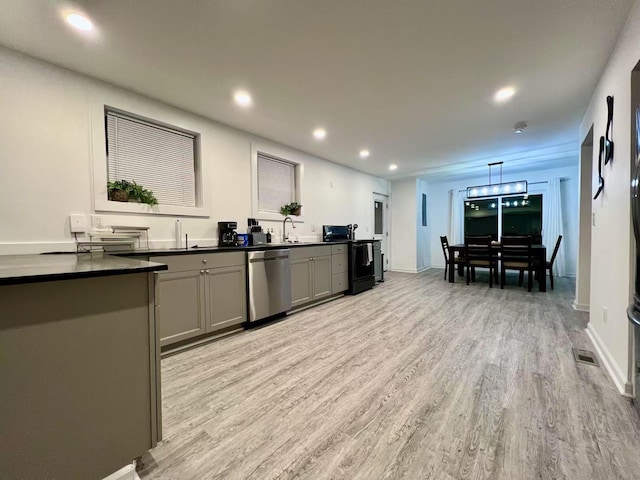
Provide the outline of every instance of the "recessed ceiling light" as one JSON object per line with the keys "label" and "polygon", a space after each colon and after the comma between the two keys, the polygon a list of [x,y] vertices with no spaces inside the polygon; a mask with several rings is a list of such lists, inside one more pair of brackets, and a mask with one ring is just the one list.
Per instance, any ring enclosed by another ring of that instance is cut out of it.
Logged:
{"label": "recessed ceiling light", "polygon": [[494,98],[495,101],[501,103],[506,101],[512,98],[516,92],[515,88],[511,86],[507,86],[507,87],[502,88],[495,93]]}
{"label": "recessed ceiling light", "polygon": [[370,153],[369,150],[363,149],[364,150],[360,150],[359,155],[361,158],[365,158],[369,157]]}
{"label": "recessed ceiling light", "polygon": [[83,31],[90,31],[94,29],[93,23],[86,17],[76,13],[66,15],[66,21],[73,27]]}
{"label": "recessed ceiling light", "polygon": [[248,92],[244,91],[238,91],[234,93],[234,99],[237,104],[242,107],[247,107],[251,105],[252,103],[252,98]]}
{"label": "recessed ceiling light", "polygon": [[389,170],[397,170],[398,166],[396,164],[393,164],[389,165]]}
{"label": "recessed ceiling light", "polygon": [[319,140],[324,139],[326,136],[326,131],[322,128],[317,128],[313,133],[314,137]]}
{"label": "recessed ceiling light", "polygon": [[523,133],[527,126],[527,123],[524,121],[519,121],[514,125],[513,129],[516,134],[520,134]]}

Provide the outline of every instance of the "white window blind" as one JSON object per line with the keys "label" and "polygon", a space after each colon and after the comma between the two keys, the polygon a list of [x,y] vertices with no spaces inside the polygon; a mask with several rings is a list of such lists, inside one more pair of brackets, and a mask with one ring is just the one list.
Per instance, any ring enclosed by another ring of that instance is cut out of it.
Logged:
{"label": "white window blind", "polygon": [[155,124],[119,113],[106,110],[107,159],[108,181],[124,180],[133,181],[152,191],[160,204],[196,207],[196,152],[194,135]]}
{"label": "white window blind", "polygon": [[257,177],[258,189],[258,209],[262,212],[272,212],[279,213],[282,206],[296,200],[295,181],[295,171],[296,165],[287,161],[258,152],[257,155],[257,169],[258,173]]}

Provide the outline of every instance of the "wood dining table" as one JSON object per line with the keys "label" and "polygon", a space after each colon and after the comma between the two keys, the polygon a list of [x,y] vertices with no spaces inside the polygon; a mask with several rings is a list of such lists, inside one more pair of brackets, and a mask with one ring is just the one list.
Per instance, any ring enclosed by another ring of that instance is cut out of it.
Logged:
{"label": "wood dining table", "polygon": [[[541,244],[534,244],[532,247],[532,253],[538,267],[536,272],[536,276],[538,283],[540,292],[546,292],[546,247]],[[454,245],[449,245],[448,250],[449,263],[448,268],[448,279],[451,283],[455,282],[455,263],[454,261],[456,253],[460,254],[464,254],[465,248],[465,244],[456,244]],[[499,260],[498,254],[501,246],[499,243],[493,243],[491,247],[493,252],[498,260]],[[462,264],[458,264],[459,271],[462,272],[464,265]]]}

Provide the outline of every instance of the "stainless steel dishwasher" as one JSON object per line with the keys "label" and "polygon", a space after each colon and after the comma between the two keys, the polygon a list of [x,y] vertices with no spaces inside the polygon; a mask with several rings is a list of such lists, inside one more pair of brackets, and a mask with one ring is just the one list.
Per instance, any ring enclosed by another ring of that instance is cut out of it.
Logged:
{"label": "stainless steel dishwasher", "polygon": [[290,260],[289,255],[289,249],[276,249],[247,252],[249,303],[249,323],[288,311],[292,305]]}

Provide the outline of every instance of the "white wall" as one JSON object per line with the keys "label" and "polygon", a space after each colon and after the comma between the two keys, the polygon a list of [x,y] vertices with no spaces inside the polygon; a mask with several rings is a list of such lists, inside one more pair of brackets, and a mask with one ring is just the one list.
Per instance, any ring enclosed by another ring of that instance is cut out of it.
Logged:
{"label": "white wall", "polygon": [[[211,218],[183,218],[183,230],[194,243],[213,244],[217,236],[217,222],[225,220],[237,221],[241,231],[245,231],[246,219],[251,216],[251,144],[256,141],[265,146],[269,141],[190,113],[5,49],[0,49],[0,104],[4,113],[0,120],[0,254],[19,253],[75,249],[66,218],[72,212],[90,216],[94,211],[92,185],[93,133],[104,125],[92,123],[92,113],[105,104],[201,133],[202,174],[209,189]],[[321,238],[321,224],[359,223],[358,238],[371,238],[373,217],[372,192],[389,193],[389,182],[274,143],[275,148],[286,148],[295,160],[304,163],[304,222],[293,232],[306,240]],[[144,225],[151,227],[149,236],[155,245],[171,245],[175,218],[149,215],[103,214],[105,224]],[[281,229],[280,221],[264,224]],[[98,157],[96,165],[102,165],[102,159]]]}
{"label": "white wall", "polygon": [[416,178],[411,178],[391,182],[391,230],[392,234],[391,251],[391,270],[395,271],[416,273],[417,269],[417,248],[416,225],[417,214],[416,195]]}
{"label": "white wall", "polygon": [[[595,90],[580,127],[580,140],[586,137],[590,127],[594,125],[594,155],[591,169],[593,182],[597,184],[597,146],[599,137],[605,134],[607,117],[606,98],[609,94],[615,97],[613,138],[615,145],[615,157],[612,163],[604,167],[605,190],[599,198],[592,202],[592,209],[595,214],[596,223],[592,229],[591,246],[590,320],[588,330],[604,362],[621,392],[630,390],[629,353],[629,324],[626,317],[626,309],[630,302],[633,285],[633,274],[632,261],[634,256],[630,214],[631,144],[631,73],[640,59],[640,2],[636,2],[632,8],[626,26]],[[604,319],[603,310],[607,307],[607,320]]]}
{"label": "white wall", "polygon": [[[417,270],[420,271],[427,269],[431,267],[430,224],[428,211],[429,201],[428,188],[426,183],[418,178],[416,185],[416,215],[417,245],[416,256]],[[422,196],[423,194],[427,195],[427,226],[422,226]]]}
{"label": "white wall", "polygon": [[[579,185],[578,156],[576,152],[576,162],[575,166],[510,174],[506,171],[503,177],[505,182],[520,180],[526,180],[531,183],[548,181],[552,178],[558,177],[562,178],[561,189],[563,204],[564,235],[563,240],[565,250],[566,275],[575,276],[576,271],[578,236],[578,216],[579,210],[578,201]],[[429,199],[429,218],[431,234],[431,263],[433,267],[444,268],[444,259],[439,239],[441,235],[449,235],[450,229],[450,214],[451,208],[448,193],[451,188],[457,191],[466,189],[468,185],[481,185],[487,183],[488,177],[484,177],[446,180],[438,183],[428,183]],[[541,186],[531,185],[529,189],[530,193],[534,193]],[[553,248],[555,239],[550,242],[543,238],[549,248]],[[509,169],[507,164],[505,170]]]}

